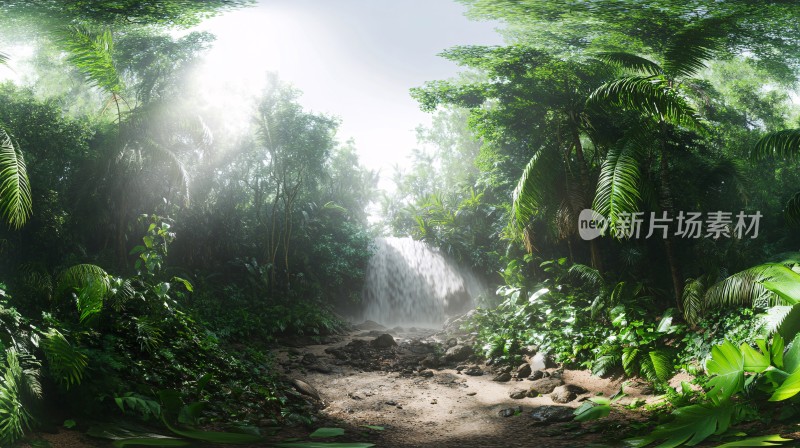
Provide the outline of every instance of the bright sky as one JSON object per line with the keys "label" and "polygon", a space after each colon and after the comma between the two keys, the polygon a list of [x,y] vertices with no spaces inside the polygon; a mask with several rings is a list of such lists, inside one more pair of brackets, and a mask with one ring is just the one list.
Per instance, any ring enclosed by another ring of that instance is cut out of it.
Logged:
{"label": "bright sky", "polygon": [[437,56],[439,52],[452,46],[472,44],[494,45],[503,43],[494,29],[498,24],[473,22],[463,16],[465,7],[450,0],[261,0],[258,6],[231,12],[204,22],[199,28],[217,34],[217,41],[208,55],[205,80],[209,93],[228,106],[232,120],[247,120],[246,109],[239,106],[260,91],[267,71],[274,71],[304,93],[300,100],[307,109],[338,116],[342,121],[339,136],[341,140],[354,139],[363,163],[371,169],[379,169],[388,177],[394,164],[407,165],[409,151],[416,146],[415,127],[431,122],[429,115],[420,111],[418,105],[408,94],[409,88],[420,86],[426,81],[450,78],[460,70],[456,65]]}

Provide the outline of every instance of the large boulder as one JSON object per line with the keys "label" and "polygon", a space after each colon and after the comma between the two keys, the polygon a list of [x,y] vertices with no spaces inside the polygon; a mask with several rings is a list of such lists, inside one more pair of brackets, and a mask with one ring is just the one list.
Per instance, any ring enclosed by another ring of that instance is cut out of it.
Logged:
{"label": "large boulder", "polygon": [[397,346],[397,344],[393,337],[389,333],[384,333],[374,339],[370,343],[373,347],[380,348],[387,348]]}
{"label": "large boulder", "polygon": [[579,386],[573,385],[565,385],[556,387],[550,395],[551,401],[558,403],[567,403],[572,401],[576,399],[578,395],[583,394],[587,392],[587,390]]}
{"label": "large boulder", "polygon": [[444,358],[446,362],[458,362],[467,360],[473,353],[472,347],[465,345],[459,344],[452,347],[448,348],[445,354]]}
{"label": "large boulder", "polygon": [[561,379],[552,377],[543,378],[533,381],[529,389],[529,396],[534,397],[540,395],[546,395],[552,393],[554,389],[564,384]]}
{"label": "large boulder", "polygon": [[532,370],[530,364],[526,363],[524,363],[517,368],[516,374],[517,378],[526,378],[530,376],[532,372]]}

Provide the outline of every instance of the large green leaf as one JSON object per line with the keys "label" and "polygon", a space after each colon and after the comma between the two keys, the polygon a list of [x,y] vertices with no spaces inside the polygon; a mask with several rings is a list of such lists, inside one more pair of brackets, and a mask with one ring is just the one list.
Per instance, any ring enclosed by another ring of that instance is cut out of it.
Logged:
{"label": "large green leaf", "polygon": [[744,358],[740,350],[734,345],[730,341],[726,340],[720,345],[714,346],[711,353],[712,355],[706,364],[706,370],[709,376],[713,376],[707,383],[713,388],[708,392],[708,396],[715,401],[722,401],[741,391],[744,385]]}
{"label": "large green leaf", "polygon": [[638,447],[643,447],[657,441],[663,441],[657,448],[674,448],[682,445],[693,446],[701,442],[713,434],[722,434],[729,428],[734,408],[728,401],[717,405],[693,405],[677,409],[673,412],[674,420],[668,423],[659,426],[650,434],[641,438],[628,439],[627,442]]}
{"label": "large green leaf", "polygon": [[324,438],[335,437],[339,436],[344,435],[345,432],[343,428],[319,428],[312,433],[309,437],[314,438]]}
{"label": "large green leaf", "polygon": [[32,212],[32,196],[25,162],[22,154],[17,146],[3,129],[0,129],[0,218],[14,228],[20,228],[28,219]]}
{"label": "large green leaf", "polygon": [[271,446],[283,448],[368,448],[376,446],[372,443],[354,442],[337,442],[333,443],[319,442],[285,442],[281,443],[277,443]]}
{"label": "large green leaf", "polygon": [[782,401],[791,398],[800,393],[800,368],[791,373],[775,391],[768,401]]}
{"label": "large green leaf", "polygon": [[639,190],[640,173],[639,168],[639,163],[636,157],[638,153],[630,147],[614,148],[609,151],[601,167],[593,209],[607,218],[611,230],[615,229],[621,214],[630,214],[638,211],[638,205],[641,198]]}
{"label": "large green leaf", "polygon": [[261,442],[263,437],[252,434],[196,430],[184,429],[179,429],[169,424],[163,417],[162,420],[169,430],[180,436],[209,443],[232,444],[249,444]]}
{"label": "large green leaf", "polygon": [[189,445],[189,441],[136,428],[128,428],[120,425],[106,424],[91,426],[86,434],[92,437],[113,440],[114,447],[137,446],[158,446],[165,447]]}
{"label": "large green leaf", "polygon": [[770,367],[770,359],[769,352],[762,353],[745,343],[740,344],[740,350],[743,356],[744,362],[743,367],[746,372],[761,373]]}
{"label": "large green leaf", "polygon": [[716,448],[750,447],[759,447],[780,446],[784,442],[792,441],[792,439],[787,439],[782,437],[778,434],[772,434],[774,435],[759,436],[751,437],[717,446]]}
{"label": "large green leaf", "polygon": [[664,350],[654,350],[649,352],[649,356],[652,363],[655,374],[658,379],[664,382],[668,381],[671,377],[674,370],[674,366],[670,354]]}
{"label": "large green leaf", "polygon": [[787,304],[795,304],[800,303],[800,275],[784,265],[777,264],[771,269],[768,279],[762,280],[761,283],[766,289],[776,294]]}

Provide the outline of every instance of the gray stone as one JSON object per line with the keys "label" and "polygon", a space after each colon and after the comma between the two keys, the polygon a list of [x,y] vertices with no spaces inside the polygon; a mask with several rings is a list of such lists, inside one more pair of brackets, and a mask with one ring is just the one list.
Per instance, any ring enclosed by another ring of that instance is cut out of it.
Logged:
{"label": "gray stone", "polygon": [[512,377],[510,373],[505,372],[500,374],[496,376],[492,379],[493,381],[502,382],[506,382],[510,381]]}
{"label": "gray stone", "polygon": [[446,347],[450,348],[455,346],[458,345],[458,340],[455,338],[451,338],[446,341]]}
{"label": "gray stone", "polygon": [[540,370],[537,370],[532,372],[528,378],[528,379],[532,381],[537,380],[551,376],[548,372]]}
{"label": "gray stone", "polygon": [[533,381],[529,389],[529,396],[546,395],[552,393],[555,388],[563,385],[563,381],[559,379],[555,378],[544,378]]}
{"label": "gray stone", "polygon": [[418,373],[421,377],[429,378],[434,376],[434,373],[430,370],[423,370]]}
{"label": "gray stone", "polygon": [[446,362],[458,362],[467,360],[473,353],[473,351],[471,347],[464,345],[455,345],[455,346],[448,348],[445,354]]}
{"label": "gray stone", "polygon": [[586,389],[579,386],[571,385],[565,385],[563,386],[556,387],[550,395],[551,400],[557,403],[567,403],[572,401],[576,399],[579,394],[587,393]]}
{"label": "gray stone", "polygon": [[393,337],[390,334],[384,333],[374,339],[370,343],[373,347],[380,348],[387,348],[397,346],[397,344]]}
{"label": "gray stone", "polygon": [[435,368],[439,366],[440,364],[439,360],[435,355],[431,354],[430,354],[424,358],[421,362],[421,366],[428,368]]}
{"label": "gray stone", "polygon": [[470,376],[480,376],[484,373],[479,367],[475,366],[471,366],[464,370],[463,373]]}
{"label": "gray stone", "polygon": [[510,392],[509,397],[513,399],[522,399],[526,397],[528,393],[528,390],[522,389],[517,389]]}
{"label": "gray stone", "polygon": [[548,405],[534,408],[530,415],[530,417],[538,422],[545,423],[567,422],[574,420],[574,409],[566,406],[556,406]]}
{"label": "gray stone", "polygon": [[498,412],[498,415],[502,417],[510,417],[519,413],[522,413],[522,409],[521,405],[516,407],[503,409]]}
{"label": "gray stone", "polygon": [[531,375],[532,371],[531,367],[528,363],[524,363],[518,367],[516,372],[518,378],[525,378]]}

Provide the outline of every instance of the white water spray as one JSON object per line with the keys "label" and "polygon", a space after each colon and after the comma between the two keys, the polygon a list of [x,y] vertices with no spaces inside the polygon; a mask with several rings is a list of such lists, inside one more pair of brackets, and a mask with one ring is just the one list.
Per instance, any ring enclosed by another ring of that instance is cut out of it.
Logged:
{"label": "white water spray", "polygon": [[465,312],[473,307],[475,299],[487,290],[474,275],[459,267],[436,250],[421,242],[408,238],[378,238],[376,242],[377,249],[368,266],[363,296],[364,302],[364,318],[376,321],[386,325],[399,325],[440,326],[449,316]]}

